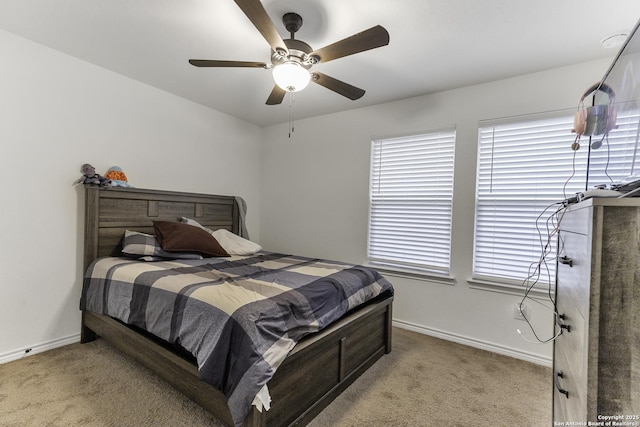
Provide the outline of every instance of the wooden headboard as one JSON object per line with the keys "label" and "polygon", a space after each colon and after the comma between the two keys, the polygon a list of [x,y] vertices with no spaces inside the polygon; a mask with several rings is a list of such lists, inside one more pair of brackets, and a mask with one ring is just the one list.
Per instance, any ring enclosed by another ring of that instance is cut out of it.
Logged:
{"label": "wooden headboard", "polygon": [[119,187],[107,187],[85,186],[86,197],[85,208],[84,269],[97,257],[119,255],[121,239],[126,229],[145,233],[154,234],[153,221],[177,221],[183,216],[195,219],[201,224],[212,229],[225,228],[235,233],[239,233],[239,211],[234,196],[220,196],[203,194]]}

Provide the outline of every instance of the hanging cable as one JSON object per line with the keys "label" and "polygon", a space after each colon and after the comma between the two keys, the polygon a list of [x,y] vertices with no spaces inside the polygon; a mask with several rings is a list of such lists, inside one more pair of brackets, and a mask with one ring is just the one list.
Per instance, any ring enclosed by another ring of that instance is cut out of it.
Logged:
{"label": "hanging cable", "polygon": [[608,170],[610,163],[610,154],[611,156],[609,140],[608,136],[609,132],[607,130],[603,136],[601,140],[601,143],[603,140],[606,141],[607,155],[606,164],[604,170],[605,175],[606,175],[610,182],[610,184],[613,183],[613,179],[611,177],[608,172]]}
{"label": "hanging cable", "polygon": [[[517,333],[526,341],[532,343],[547,343],[556,339],[562,332],[562,328],[558,329],[558,315],[555,298],[553,294],[551,276],[548,264],[548,257],[552,252],[554,244],[554,237],[558,235],[560,224],[566,210],[566,206],[562,203],[555,203],[546,207],[536,220],[536,228],[538,231],[541,248],[541,255],[539,259],[530,265],[529,273],[522,284],[525,288],[524,294],[519,304],[519,308],[528,299],[542,305],[554,313],[554,333],[552,337],[545,339],[540,338],[530,321],[522,310],[520,310],[521,314],[537,341],[535,342],[527,339],[518,328]],[[546,273],[548,286],[547,290],[548,298],[554,308],[550,308],[528,296],[532,289],[539,283],[541,276]],[[546,218],[545,223],[546,233],[542,232],[540,224],[540,220],[544,217],[545,213],[555,207],[554,211]],[[546,234],[546,240],[542,237]]]}
{"label": "hanging cable", "polygon": [[568,184],[575,175],[576,171],[576,150],[573,150],[572,165],[572,172],[570,176],[565,182],[563,186],[563,195],[564,199],[567,199],[566,190],[566,188]]}

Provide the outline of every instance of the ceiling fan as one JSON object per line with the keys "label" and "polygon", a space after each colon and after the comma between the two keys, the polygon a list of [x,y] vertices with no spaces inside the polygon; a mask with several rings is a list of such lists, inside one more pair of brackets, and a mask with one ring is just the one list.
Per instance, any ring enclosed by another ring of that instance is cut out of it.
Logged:
{"label": "ceiling fan", "polygon": [[291,38],[283,40],[264,8],[260,0],[234,0],[248,18],[271,46],[271,63],[244,61],[190,59],[189,63],[197,67],[242,67],[272,69],[274,79],[276,83],[266,102],[267,105],[276,105],[281,103],[287,92],[297,92],[305,88],[310,81],[320,85],[352,100],[357,100],[365,94],[364,90],[319,72],[309,72],[310,68],[315,65],[368,50],[388,45],[389,35],[386,29],[378,25],[314,51],[307,43],[294,38],[295,33],[299,30],[303,22],[301,16],[292,12],[283,15],[283,22]]}

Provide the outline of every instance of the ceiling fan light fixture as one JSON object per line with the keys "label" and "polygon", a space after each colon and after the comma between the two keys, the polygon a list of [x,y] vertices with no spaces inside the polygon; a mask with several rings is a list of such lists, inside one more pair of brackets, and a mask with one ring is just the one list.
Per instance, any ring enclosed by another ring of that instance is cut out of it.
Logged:
{"label": "ceiling fan light fixture", "polygon": [[288,92],[298,92],[304,89],[308,84],[311,78],[309,71],[296,62],[290,61],[285,62],[285,63],[275,66],[272,72],[275,83],[282,89]]}

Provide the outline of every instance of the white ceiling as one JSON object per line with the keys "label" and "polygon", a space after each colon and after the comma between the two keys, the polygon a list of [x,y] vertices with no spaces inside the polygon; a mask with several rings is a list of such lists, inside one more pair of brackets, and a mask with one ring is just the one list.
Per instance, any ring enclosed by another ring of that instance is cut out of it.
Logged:
{"label": "white ceiling", "polygon": [[[380,0],[262,0],[263,5],[285,39],[289,37],[280,20],[284,12],[298,12],[305,21],[296,37],[317,49],[380,23],[390,34],[390,45],[318,65],[312,68],[366,90],[364,97],[353,102],[314,83],[295,96],[295,119],[303,118],[401,99],[615,55],[616,51],[602,48],[599,40],[612,33],[632,29],[640,17],[640,0]],[[259,125],[287,122],[289,115],[288,96],[280,106],[266,106],[265,102],[274,85],[270,71],[256,68],[197,68],[187,63],[188,58],[270,62],[270,46],[232,0],[0,0],[0,28],[147,84]]]}

